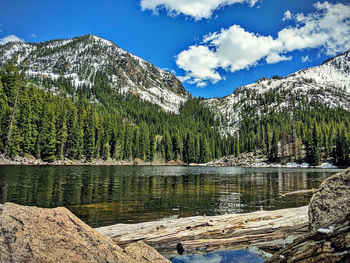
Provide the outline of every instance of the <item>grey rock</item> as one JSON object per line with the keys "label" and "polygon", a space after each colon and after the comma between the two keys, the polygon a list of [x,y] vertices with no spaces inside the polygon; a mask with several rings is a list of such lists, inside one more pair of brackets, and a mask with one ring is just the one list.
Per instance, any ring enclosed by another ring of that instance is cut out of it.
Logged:
{"label": "grey rock", "polygon": [[309,231],[316,231],[320,228],[327,228],[333,224],[345,221],[350,215],[350,168],[346,170],[336,174],[330,177],[323,182],[319,188],[319,189],[313,196],[310,202],[309,209]]}

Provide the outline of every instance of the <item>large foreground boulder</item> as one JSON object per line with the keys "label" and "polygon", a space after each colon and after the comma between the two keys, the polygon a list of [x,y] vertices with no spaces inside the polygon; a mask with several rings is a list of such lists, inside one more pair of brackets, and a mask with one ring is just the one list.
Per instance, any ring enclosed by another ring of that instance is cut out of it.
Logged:
{"label": "large foreground boulder", "polygon": [[350,214],[350,169],[347,169],[330,177],[323,182],[319,188],[319,189],[313,196],[310,202],[309,207],[309,228],[311,231],[315,231],[320,228],[326,228],[330,226],[335,223],[343,222]]}
{"label": "large foreground boulder", "polygon": [[6,203],[0,206],[0,262],[90,262],[123,262],[127,263],[156,262],[169,262],[156,251],[147,245],[141,242],[129,245],[130,247],[124,250],[118,246],[109,238],[104,236],[87,225],[65,208],[61,207],[53,209],[48,209],[33,207],[22,206],[11,203]]}

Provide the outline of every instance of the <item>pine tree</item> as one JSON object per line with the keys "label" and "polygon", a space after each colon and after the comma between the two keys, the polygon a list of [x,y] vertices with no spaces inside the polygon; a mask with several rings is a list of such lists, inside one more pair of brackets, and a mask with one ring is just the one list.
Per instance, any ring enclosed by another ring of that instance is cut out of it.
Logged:
{"label": "pine tree", "polygon": [[84,122],[84,153],[85,157],[88,162],[91,162],[94,155],[95,149],[95,136],[96,122],[97,118],[95,109],[91,107],[88,110],[86,118]]}
{"label": "pine tree", "polygon": [[201,163],[205,163],[209,162],[210,158],[210,148],[209,143],[206,137],[202,137],[200,148],[200,161]]}
{"label": "pine tree", "polygon": [[147,126],[145,122],[143,121],[140,126],[140,158],[145,161],[150,161],[150,140],[149,131]]}
{"label": "pine tree", "polygon": [[21,152],[24,154],[29,154],[33,152],[35,138],[33,138],[32,131],[33,131],[32,124],[32,118],[33,114],[31,108],[31,104],[28,95],[28,91],[26,87],[20,89],[18,108],[19,108],[18,127],[19,131],[19,135],[21,139],[20,144]]}
{"label": "pine tree", "polygon": [[175,162],[176,161],[181,159],[181,157],[183,150],[183,145],[182,140],[178,132],[177,131],[175,135],[172,139],[172,145],[174,157]]}
{"label": "pine tree", "polygon": [[166,131],[164,135],[164,141],[163,139],[164,144],[162,145],[164,145],[165,161],[169,161],[172,160],[172,143],[170,135],[168,131]]}
{"label": "pine tree", "polygon": [[19,127],[15,127],[17,107],[19,92],[20,78],[18,70],[11,61],[6,65],[4,69],[1,73],[1,79],[3,87],[4,92],[8,100],[8,106],[11,108],[10,113],[10,118],[7,129],[7,134],[5,140],[4,146],[4,150],[6,153],[10,144],[12,149],[10,155],[17,154],[17,150],[19,146],[19,143],[16,137],[13,142],[11,142],[12,138],[11,139],[13,128],[15,128],[16,136],[20,136],[20,132],[18,128]]}
{"label": "pine tree", "polygon": [[315,120],[312,131],[311,144],[308,149],[308,159],[311,165],[318,165],[320,162],[320,155],[319,142],[320,132],[319,127]]}
{"label": "pine tree", "polygon": [[38,139],[38,143],[40,148],[40,155],[43,161],[52,162],[55,160],[56,146],[56,140],[55,117],[55,111],[53,106],[47,99],[42,116],[42,122],[40,134]]}
{"label": "pine tree", "polygon": [[272,162],[277,162],[278,158],[278,146],[279,136],[277,131],[275,130],[272,135],[271,145],[269,157],[269,161]]}
{"label": "pine tree", "polygon": [[7,121],[9,118],[10,109],[8,105],[7,97],[4,91],[1,80],[1,76],[0,78],[0,152],[4,152],[5,140],[6,136],[6,132],[8,125],[8,121]]}
{"label": "pine tree", "polygon": [[187,163],[191,163],[195,161],[195,149],[193,135],[189,132],[188,131],[184,146],[184,161]]}

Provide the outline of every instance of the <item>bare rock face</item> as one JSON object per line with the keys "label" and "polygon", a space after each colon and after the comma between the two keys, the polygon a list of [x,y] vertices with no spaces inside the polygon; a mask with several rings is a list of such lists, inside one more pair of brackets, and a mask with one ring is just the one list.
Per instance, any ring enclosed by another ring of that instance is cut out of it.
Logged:
{"label": "bare rock face", "polygon": [[[137,258],[130,255],[125,251],[114,243],[110,238],[104,236],[87,225],[65,208],[61,207],[53,209],[48,209],[33,207],[22,206],[11,203],[6,203],[0,206],[0,262],[105,262],[123,262],[127,263],[154,262],[148,260],[151,256]],[[141,243],[135,248],[140,256],[144,253],[146,255],[150,254],[154,257],[158,257],[163,260],[158,262],[169,262],[154,250],[145,244]]]}
{"label": "bare rock face", "polygon": [[309,230],[314,231],[320,228],[326,228],[332,225],[333,223],[342,222],[350,215],[350,168],[334,175],[325,180],[321,185],[319,189],[313,196],[310,202],[309,207]]}

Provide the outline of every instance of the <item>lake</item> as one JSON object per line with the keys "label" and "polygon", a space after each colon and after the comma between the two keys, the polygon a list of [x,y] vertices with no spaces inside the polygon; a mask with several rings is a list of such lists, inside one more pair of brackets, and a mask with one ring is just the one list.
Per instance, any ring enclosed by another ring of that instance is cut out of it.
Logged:
{"label": "lake", "polygon": [[41,207],[51,207],[64,206],[92,227],[104,226],[119,223],[132,223],[148,221],[171,217],[181,217],[199,215],[216,215],[228,213],[239,213],[255,211],[260,209],[269,210],[307,205],[313,193],[308,193],[288,196],[284,198],[281,195],[287,192],[306,189],[317,188],[324,179],[340,170],[330,169],[280,168],[244,168],[222,167],[191,167],[169,166],[0,166],[0,203],[11,202],[26,205],[35,205]]}

